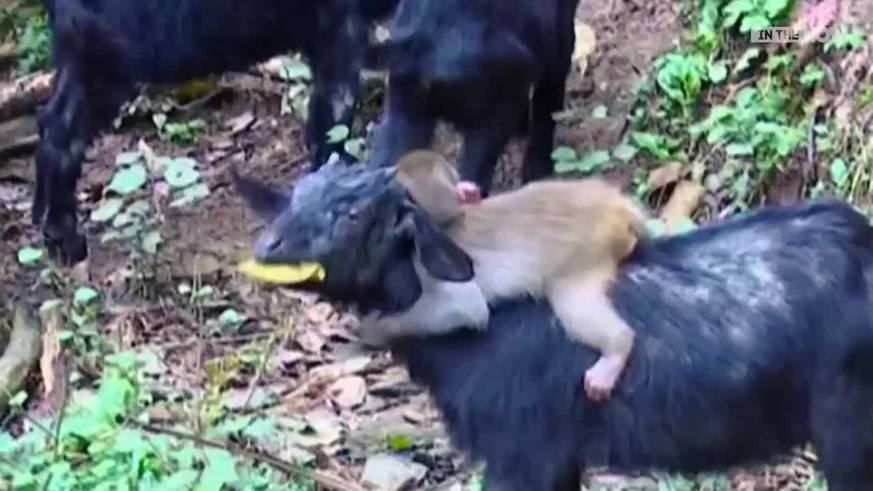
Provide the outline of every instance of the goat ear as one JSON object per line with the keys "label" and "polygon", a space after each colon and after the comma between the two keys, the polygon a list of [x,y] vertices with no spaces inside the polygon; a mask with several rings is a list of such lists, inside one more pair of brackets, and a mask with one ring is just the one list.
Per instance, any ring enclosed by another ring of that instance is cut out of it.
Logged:
{"label": "goat ear", "polygon": [[386,294],[387,302],[384,313],[404,312],[411,308],[422,294],[422,285],[412,261],[411,257],[391,265],[386,269],[386,273],[383,280],[383,288]]}
{"label": "goat ear", "polygon": [[237,191],[254,211],[265,221],[270,222],[279,214],[290,205],[290,200],[287,196],[263,183],[251,178],[239,175],[235,168],[231,168],[232,177]]}
{"label": "goat ear", "polygon": [[432,221],[420,207],[413,206],[412,218],[414,226],[414,238],[419,254],[422,265],[434,278],[445,281],[460,282],[470,281],[474,274],[472,259],[449,237],[434,225]]}

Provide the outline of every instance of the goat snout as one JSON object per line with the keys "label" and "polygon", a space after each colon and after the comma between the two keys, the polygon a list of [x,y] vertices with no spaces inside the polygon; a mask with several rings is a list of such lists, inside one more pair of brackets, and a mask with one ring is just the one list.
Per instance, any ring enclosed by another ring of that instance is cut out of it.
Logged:
{"label": "goat snout", "polygon": [[268,230],[263,233],[256,241],[254,247],[254,255],[256,260],[263,262],[270,262],[276,260],[277,256],[284,248],[284,240],[282,236],[274,231]]}

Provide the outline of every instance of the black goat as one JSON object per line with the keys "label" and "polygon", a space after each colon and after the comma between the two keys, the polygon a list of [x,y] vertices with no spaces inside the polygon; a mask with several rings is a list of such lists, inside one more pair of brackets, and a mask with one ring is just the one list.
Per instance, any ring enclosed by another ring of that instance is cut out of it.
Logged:
{"label": "black goat", "polygon": [[[529,491],[578,490],[581,469],[604,464],[622,472],[652,468],[674,471],[703,471],[762,460],[810,440],[817,446],[819,461],[831,491],[873,490],[873,229],[865,218],[843,203],[819,203],[764,210],[701,228],[686,235],[642,242],[624,265],[610,294],[613,304],[638,334],[629,365],[610,402],[593,404],[579,388],[584,370],[598,357],[595,351],[569,341],[560,329],[542,328],[557,321],[546,304],[520,299],[495,308],[486,332],[463,331],[441,337],[397,339],[392,351],[432,393],[456,445],[487,464],[486,479],[489,489]],[[245,179],[238,188],[272,222],[256,244],[256,257],[265,262],[319,261],[326,269],[325,283],[304,285],[337,300],[357,302],[363,310],[401,311],[413,304],[422,288],[414,267],[417,260],[434,276],[468,267],[463,253],[439,232],[387,170],[329,165],[299,181],[290,199]]]}
{"label": "black goat", "polygon": [[50,250],[66,262],[75,262],[87,256],[86,240],[77,231],[75,190],[85,149],[94,137],[114,119],[121,104],[131,97],[138,83],[171,83],[228,70],[241,69],[292,48],[302,51],[314,66],[315,90],[311,97],[306,137],[308,146],[314,149],[314,165],[320,165],[335,151],[342,152],[341,146],[326,144],[326,133],[334,124],[351,124],[370,21],[389,14],[397,0],[146,0],[127,1],[105,0],[45,0],[53,36],[53,55],[56,72],[52,96],[39,117],[40,142],[36,157],[36,186],[33,209],[33,223],[42,226]]}
{"label": "black goat", "polygon": [[388,68],[389,80],[385,113],[373,144],[371,163],[378,166],[392,166],[400,156],[411,150],[430,147],[436,120],[446,120],[458,128],[464,137],[460,173],[463,180],[475,182],[485,194],[490,187],[497,160],[510,138],[517,133],[526,132],[530,137],[521,176],[525,182],[552,174],[551,156],[555,125],[552,115],[563,108],[566,78],[569,72],[575,36],[573,19],[579,0],[401,0],[391,29],[392,39],[372,48],[368,63]]}

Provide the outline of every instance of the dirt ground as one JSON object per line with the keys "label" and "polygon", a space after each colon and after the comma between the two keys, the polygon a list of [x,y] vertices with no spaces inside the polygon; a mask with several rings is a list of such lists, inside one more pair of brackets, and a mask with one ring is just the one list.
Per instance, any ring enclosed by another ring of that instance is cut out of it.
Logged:
{"label": "dirt ground", "polygon": [[[428,468],[427,483],[451,482],[469,471],[460,456],[451,451],[425,393],[410,384],[402,369],[391,366],[385,355],[363,355],[354,349],[348,329],[355,321],[311,297],[290,290],[258,287],[236,275],[236,263],[245,255],[259,224],[229,186],[229,168],[272,182],[289,182],[304,169],[301,122],[280,112],[281,95],[272,84],[235,91],[200,109],[198,116],[208,121],[208,131],[189,146],[169,145],[159,141],[149,121],[128,121],[121,130],[105,135],[94,145],[78,189],[83,220],[89,234],[91,255],[81,278],[105,291],[109,307],[105,327],[123,346],[154,350],[167,366],[159,383],[193,392],[204,386],[203,364],[230,352],[260,346],[272,330],[293,325],[294,333],[274,351],[259,385],[276,397],[272,410],[320,415],[341,421],[343,436],[331,444],[330,463],[353,477],[371,448],[373,437],[380,429],[400,427],[426,441],[407,454]],[[655,56],[675,43],[679,35],[678,2],[667,0],[616,0],[610,1],[582,0],[578,16],[596,32],[596,47],[583,78],[574,72],[569,81],[566,106],[575,116],[559,128],[558,142],[582,151],[616,145],[621,138],[634,97],[633,87]],[[200,163],[203,177],[211,189],[211,196],[187,211],[167,212],[163,232],[165,240],[154,280],[148,281],[146,296],[140,283],[124,276],[131,266],[117,243],[99,244],[99,231],[86,220],[111,175],[117,153],[135,148],[141,138],[161,154],[188,155]],[[24,156],[0,165],[0,301],[9,306],[12,298],[33,295],[36,279],[17,264],[14,252],[24,245],[38,243],[38,233],[29,223],[29,189],[32,183],[31,156]],[[252,319],[237,332],[215,334],[201,322],[232,305]],[[213,285],[219,292],[214,301],[191,307],[174,294],[181,281]],[[502,159],[498,182],[503,189],[518,184],[519,145],[514,143]],[[368,367],[319,383],[311,383],[313,370],[352,362],[368,356]],[[365,381],[364,403],[345,408],[342,399],[353,376]],[[458,154],[458,139],[442,128],[438,137],[438,148],[452,157]],[[250,114],[256,119],[248,129],[233,134],[227,123]],[[249,372],[233,382],[235,393],[244,392],[252,376]],[[607,107],[607,118],[588,117],[599,106]],[[781,485],[754,489],[785,489]]]}

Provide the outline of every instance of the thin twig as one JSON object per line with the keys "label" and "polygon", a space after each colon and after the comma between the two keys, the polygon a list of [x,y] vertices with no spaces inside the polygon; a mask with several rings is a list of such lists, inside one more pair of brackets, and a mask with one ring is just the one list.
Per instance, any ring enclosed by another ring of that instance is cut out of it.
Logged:
{"label": "thin twig", "polygon": [[[232,336],[227,337],[213,338],[209,340],[212,345],[225,345],[256,341],[272,337],[275,334],[268,332],[257,332],[249,334]],[[187,348],[202,340],[199,337],[181,341],[164,343],[155,345],[158,349],[165,350],[173,350],[178,349]]]}
{"label": "thin twig", "polygon": [[58,457],[60,449],[60,430],[65,413],[66,407],[68,403],[69,395],[70,365],[69,360],[64,351],[61,351],[61,363],[64,369],[64,380],[61,389],[61,393],[62,397],[54,427],[53,432],[54,449],[55,457]]}
{"label": "thin twig", "polygon": [[[60,354],[61,358],[61,364],[64,370],[64,380],[61,389],[62,397],[53,431],[53,450],[54,460],[57,461],[60,456],[60,433],[61,427],[65,414],[66,407],[68,403],[70,372],[71,372],[69,360],[65,355],[63,349]],[[46,491],[49,487],[54,473],[50,473],[41,490]]]}
{"label": "thin twig", "polygon": [[[243,409],[247,409],[253,396],[254,392],[261,380],[263,376],[267,362],[276,346],[277,334],[275,331],[271,334],[267,349],[264,352],[255,375],[250,384],[245,397],[243,405]],[[285,345],[289,339],[292,328],[291,322],[285,321],[286,327],[284,335],[282,339],[281,345]]]}
{"label": "thin twig", "polygon": [[806,155],[807,165],[804,171],[804,179],[808,181],[813,180],[817,180],[818,169],[817,158],[817,153],[815,129],[817,116],[817,108],[812,114],[807,134],[807,142]]}
{"label": "thin twig", "polygon": [[235,445],[221,443],[206,439],[197,435],[186,433],[172,429],[138,422],[131,420],[128,423],[141,429],[153,433],[162,434],[189,441],[199,445],[224,450],[237,455],[241,455],[250,459],[262,462],[287,475],[297,475],[314,481],[322,486],[340,491],[366,491],[364,488],[324,472],[311,470],[266,454],[245,449]]}

